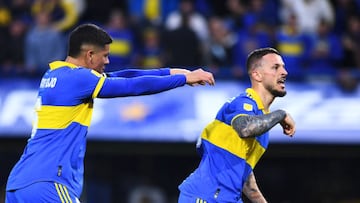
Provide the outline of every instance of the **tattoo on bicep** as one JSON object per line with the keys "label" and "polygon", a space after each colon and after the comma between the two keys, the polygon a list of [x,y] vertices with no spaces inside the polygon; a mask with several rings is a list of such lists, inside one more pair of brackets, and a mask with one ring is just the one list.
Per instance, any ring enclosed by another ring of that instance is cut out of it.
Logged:
{"label": "tattoo on bicep", "polygon": [[285,118],[286,114],[286,112],[282,110],[278,110],[271,113],[263,115],[247,116],[240,116],[235,119],[232,123],[233,128],[234,128],[239,135],[239,136],[244,138],[249,137],[253,137],[261,135],[269,130],[278,123]]}

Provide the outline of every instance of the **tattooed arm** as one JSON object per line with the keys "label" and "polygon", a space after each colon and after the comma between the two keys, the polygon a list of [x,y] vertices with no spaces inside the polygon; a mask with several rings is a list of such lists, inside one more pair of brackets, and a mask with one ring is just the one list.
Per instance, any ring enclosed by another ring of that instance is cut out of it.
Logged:
{"label": "tattooed arm", "polygon": [[232,126],[241,138],[254,137],[258,136],[268,131],[277,124],[280,123],[284,130],[284,134],[291,136],[295,133],[295,124],[292,118],[285,111],[281,110],[277,110],[268,114],[251,116],[253,115],[240,116],[236,117],[232,122]]}
{"label": "tattooed arm", "polygon": [[249,200],[253,203],[265,203],[267,202],[262,194],[259,189],[257,185],[255,177],[253,172],[251,172],[251,173],[248,178],[248,179],[245,183],[243,188],[243,192]]}

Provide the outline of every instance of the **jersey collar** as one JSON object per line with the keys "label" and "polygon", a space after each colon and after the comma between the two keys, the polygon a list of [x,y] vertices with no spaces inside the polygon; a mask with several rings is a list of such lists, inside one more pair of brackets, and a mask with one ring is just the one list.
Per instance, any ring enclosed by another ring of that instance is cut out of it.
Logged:
{"label": "jersey collar", "polygon": [[260,97],[256,92],[255,90],[251,88],[247,88],[246,91],[247,95],[255,101],[258,107],[258,109],[260,109],[265,112],[265,109]]}
{"label": "jersey collar", "polygon": [[72,68],[76,68],[79,67],[75,65],[64,61],[53,61],[55,62],[51,62],[49,65],[49,66],[51,70],[54,70],[58,68],[64,67],[64,66]]}

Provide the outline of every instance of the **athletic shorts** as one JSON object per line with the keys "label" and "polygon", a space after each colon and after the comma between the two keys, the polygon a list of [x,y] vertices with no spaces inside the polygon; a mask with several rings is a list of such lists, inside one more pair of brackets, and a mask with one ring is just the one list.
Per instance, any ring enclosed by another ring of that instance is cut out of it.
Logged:
{"label": "athletic shorts", "polygon": [[5,203],[80,203],[80,202],[73,192],[69,191],[67,187],[61,184],[53,182],[38,182],[17,190],[6,191]]}

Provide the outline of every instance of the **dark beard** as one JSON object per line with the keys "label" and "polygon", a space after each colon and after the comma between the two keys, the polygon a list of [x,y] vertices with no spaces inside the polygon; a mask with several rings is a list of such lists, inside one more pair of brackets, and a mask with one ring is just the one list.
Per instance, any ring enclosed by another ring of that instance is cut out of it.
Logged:
{"label": "dark beard", "polygon": [[274,89],[270,89],[270,93],[275,97],[284,97],[285,96],[287,92],[285,91],[279,91]]}

